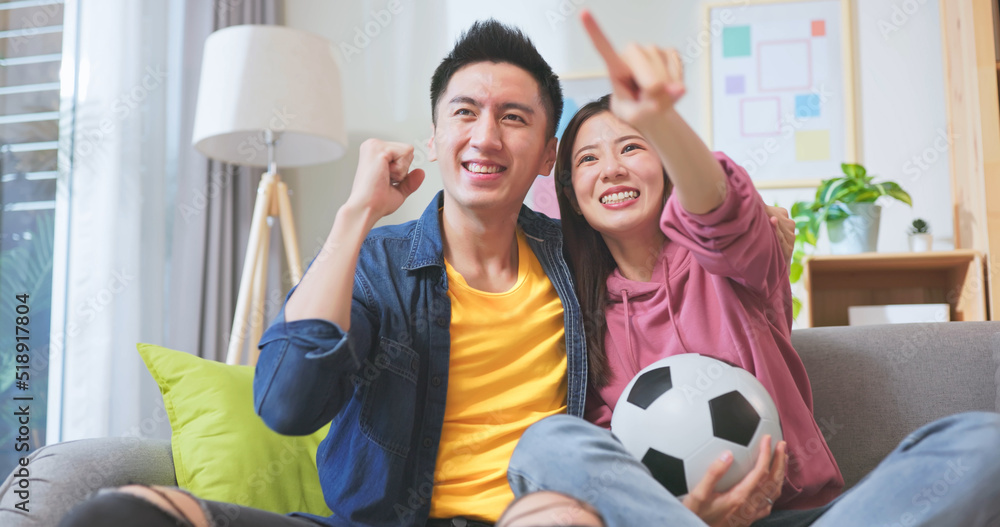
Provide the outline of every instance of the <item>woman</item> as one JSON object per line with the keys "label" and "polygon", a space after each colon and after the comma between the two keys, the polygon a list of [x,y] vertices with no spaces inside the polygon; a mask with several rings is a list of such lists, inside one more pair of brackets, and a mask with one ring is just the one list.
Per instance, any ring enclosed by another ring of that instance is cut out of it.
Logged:
{"label": "woman", "polygon": [[[612,113],[609,95],[583,107],[567,125],[557,159],[557,191],[569,260],[574,273],[582,312],[601,315],[585,317],[590,379],[586,419],[607,429],[614,406],[627,384],[641,369],[666,356],[692,352],[719,358],[753,372],[775,398],[792,454],[815,444],[809,463],[788,474],[783,491],[770,496],[778,506],[815,506],[831,501],[844,483],[811,412],[811,390],[801,362],[791,346],[791,298],[787,262],[760,198],[745,171],[723,154],[713,154],[682,121],[670,124],[671,144],[660,146]],[[667,174],[678,174],[676,186]],[[643,131],[653,137],[654,125]],[[660,154],[675,149],[680,155]]]}
{"label": "woman", "polygon": [[[677,113],[674,106],[684,93],[681,60],[675,50],[630,46],[622,56],[617,55],[587,13],[583,21],[608,66],[615,94],[582,107],[563,132],[556,163],[557,187],[566,245],[585,322],[590,373],[587,420],[607,429],[614,406],[625,387],[638,371],[665,356],[695,352],[727,360],[753,373],[772,394],[780,415],[787,448],[779,442],[773,460],[766,444],[753,471],[731,491],[720,495],[712,489],[732,463],[731,455],[718,459],[702,482],[681,503],[667,493],[603,430],[564,416],[544,420],[526,433],[511,460],[508,477],[517,496],[541,489],[567,503],[567,496],[594,506],[608,525],[666,524],[679,525],[747,525],[757,520],[770,525],[807,525],[815,521],[832,525],[934,524],[995,525],[1000,512],[997,504],[1000,470],[997,454],[983,446],[1000,438],[997,414],[968,414],[939,421],[914,433],[866,480],[838,499],[844,481],[813,416],[810,385],[803,365],[791,345],[791,301],[787,262],[760,198],[746,172],[722,153],[713,154]],[[916,496],[944,472],[941,449],[946,444],[950,455],[966,456],[977,464],[960,491],[918,509]],[[567,462],[546,461],[559,453],[568,453]],[[595,484],[605,475],[617,473],[615,481]],[[507,519],[521,514],[508,510]]]}

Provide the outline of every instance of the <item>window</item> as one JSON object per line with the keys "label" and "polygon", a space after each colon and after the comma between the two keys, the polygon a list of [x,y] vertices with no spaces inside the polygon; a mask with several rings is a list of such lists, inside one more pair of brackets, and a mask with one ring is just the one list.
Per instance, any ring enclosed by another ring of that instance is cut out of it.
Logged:
{"label": "window", "polygon": [[[42,446],[45,440],[48,381],[48,356],[51,307],[54,220],[57,173],[57,145],[59,137],[60,83],[63,37],[63,0],[16,0],[0,2],[0,175],[0,324],[12,329],[21,324],[26,330],[0,331],[0,412],[0,473],[10,473],[19,458]],[[18,406],[28,406],[28,435],[19,436]],[[19,357],[18,348],[19,341],[27,343]],[[28,336],[26,340],[17,341],[16,336]]]}

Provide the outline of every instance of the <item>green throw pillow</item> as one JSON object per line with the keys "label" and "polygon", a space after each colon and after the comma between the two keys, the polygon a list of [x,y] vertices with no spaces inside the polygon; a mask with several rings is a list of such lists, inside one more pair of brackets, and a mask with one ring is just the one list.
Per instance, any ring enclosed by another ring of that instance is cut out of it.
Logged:
{"label": "green throw pillow", "polygon": [[324,516],[331,514],[323,499],[315,460],[318,445],[327,433],[329,425],[309,436],[283,436],[269,429],[254,411],[252,389],[253,367],[235,366],[207,360],[182,352],[140,342],[137,348],[151,374],[159,386],[172,429],[171,447],[178,485],[204,499],[238,504],[283,514],[290,512],[306,512]]}

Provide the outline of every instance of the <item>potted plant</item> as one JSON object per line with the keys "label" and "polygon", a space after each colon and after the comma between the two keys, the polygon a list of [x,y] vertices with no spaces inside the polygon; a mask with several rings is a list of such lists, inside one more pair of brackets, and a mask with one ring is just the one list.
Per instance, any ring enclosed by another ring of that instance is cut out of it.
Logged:
{"label": "potted plant", "polygon": [[[912,206],[911,196],[896,183],[891,181],[875,183],[862,165],[843,163],[841,167],[844,175],[822,181],[816,192],[814,201],[799,201],[792,205],[791,215],[796,224],[796,238],[790,273],[791,282],[795,283],[800,279],[803,268],[802,261],[815,250],[822,225],[826,224],[831,244],[831,252],[835,254],[847,254],[876,251],[881,207],[874,202],[882,196],[888,196]],[[802,304],[793,297],[793,312],[796,317]]]}
{"label": "potted plant", "polygon": [[826,223],[831,243],[831,253],[836,254],[848,254],[874,251],[876,247],[881,207],[874,202],[882,196],[888,196],[912,206],[911,197],[896,182],[873,183],[874,176],[868,175],[864,167],[858,164],[841,164],[844,176],[823,180],[816,193],[815,200],[811,202],[799,202],[793,205],[792,214],[797,223],[797,230],[803,230],[804,239],[815,245],[821,224]]}
{"label": "potted plant", "polygon": [[912,223],[908,230],[909,234],[909,247],[912,252],[925,252],[931,250],[933,240],[933,236],[930,232],[930,225],[924,220],[917,217]]}

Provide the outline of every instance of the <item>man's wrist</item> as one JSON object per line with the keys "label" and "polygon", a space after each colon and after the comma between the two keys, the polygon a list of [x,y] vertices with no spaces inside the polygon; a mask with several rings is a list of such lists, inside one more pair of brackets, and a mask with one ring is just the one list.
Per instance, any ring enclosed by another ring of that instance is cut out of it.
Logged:
{"label": "man's wrist", "polygon": [[376,213],[372,207],[362,205],[349,201],[338,209],[335,219],[335,223],[342,223],[346,225],[358,225],[362,226],[365,234],[372,229],[381,216]]}

